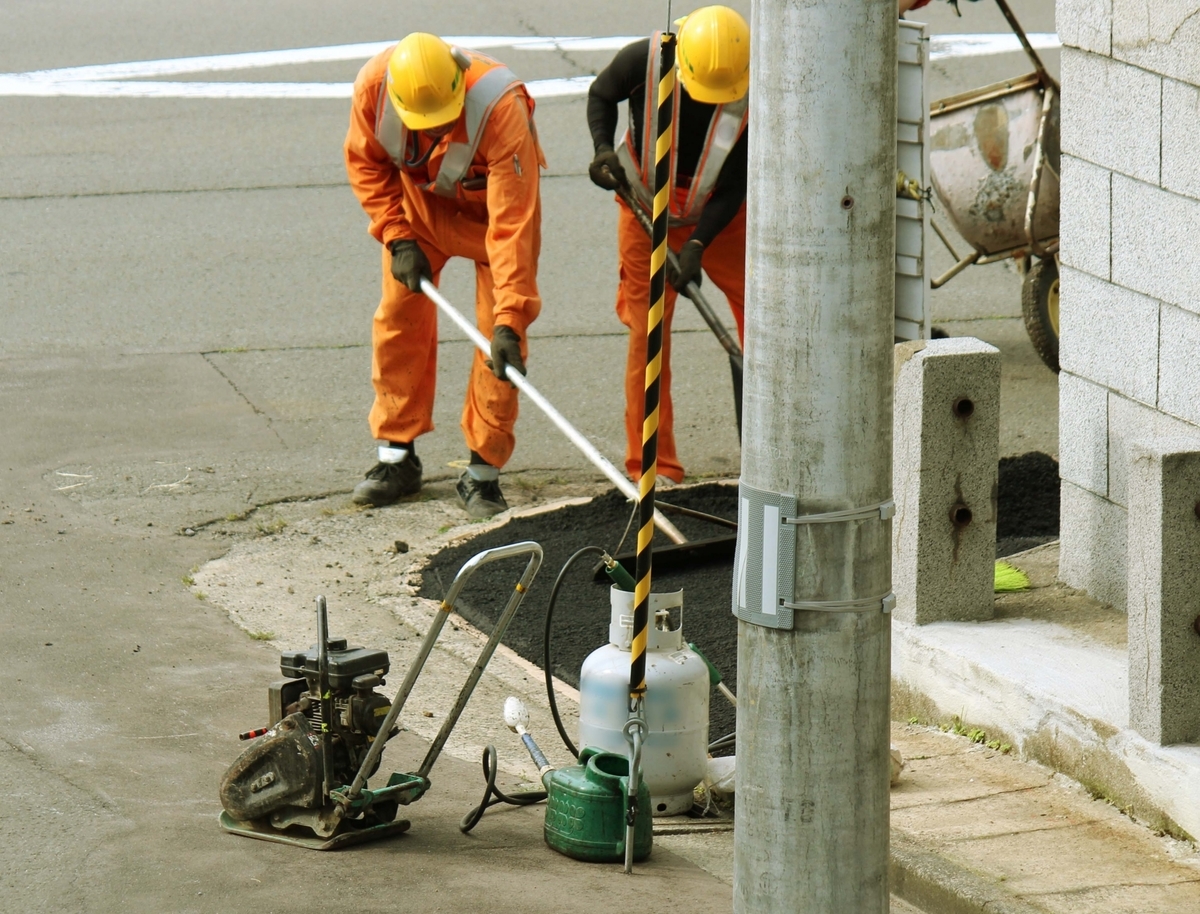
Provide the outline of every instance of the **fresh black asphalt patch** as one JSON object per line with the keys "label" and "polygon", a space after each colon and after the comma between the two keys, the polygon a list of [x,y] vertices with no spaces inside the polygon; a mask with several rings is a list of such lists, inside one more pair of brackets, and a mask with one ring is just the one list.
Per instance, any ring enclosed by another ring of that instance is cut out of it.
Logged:
{"label": "fresh black asphalt patch", "polygon": [[[454,575],[469,558],[486,549],[524,540],[540,542],[545,554],[543,567],[506,635],[505,644],[542,668],[546,613],[553,582],[569,556],[585,546],[597,545],[614,554],[634,550],[636,520],[630,525],[632,505],[614,489],[583,504],[513,520],[434,554],[423,576],[420,596],[441,600]],[[737,621],[731,613],[732,562],[709,561],[653,571],[654,592],[684,591],[683,626],[685,639],[696,644],[720,670],[730,688],[736,692]],[[1007,555],[1057,538],[1059,519],[1058,463],[1046,454],[1034,452],[999,461],[997,556]],[[566,575],[555,606],[552,630],[552,662],[554,674],[577,688],[580,667],[589,653],[606,642],[610,613],[608,582],[594,580],[595,556],[579,558]],[[525,558],[486,565],[476,573],[457,605],[458,612],[482,631],[490,632],[525,564]],[[737,486],[729,483],[712,483],[682,488],[661,489],[657,495],[662,501],[736,521]],[[735,710],[715,688],[710,698],[710,740],[735,730]],[[689,540],[720,536],[732,531],[705,521],[673,514],[672,519]],[[538,735],[551,758],[563,759],[552,733]]]}

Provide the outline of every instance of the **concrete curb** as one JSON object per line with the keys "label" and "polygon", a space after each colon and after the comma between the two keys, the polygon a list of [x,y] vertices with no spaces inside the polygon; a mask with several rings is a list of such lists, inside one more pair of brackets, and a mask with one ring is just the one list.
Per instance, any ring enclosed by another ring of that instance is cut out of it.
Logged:
{"label": "concrete curb", "polygon": [[913,837],[892,828],[890,846],[889,877],[890,893],[923,910],[940,914],[1047,914],[1047,909],[1019,899],[1004,891],[996,883],[923,847]]}

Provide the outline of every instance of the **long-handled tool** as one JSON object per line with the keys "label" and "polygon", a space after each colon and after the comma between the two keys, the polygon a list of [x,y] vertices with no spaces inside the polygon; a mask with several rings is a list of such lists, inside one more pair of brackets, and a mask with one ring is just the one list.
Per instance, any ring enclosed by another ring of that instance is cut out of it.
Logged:
{"label": "long-handled tool", "polygon": [[[742,425],[743,353],[737,340],[733,338],[695,282],[689,282],[685,292],[729,356],[735,403],[736,420],[740,439]],[[647,235],[652,237],[652,225],[649,216],[637,200],[627,182],[618,186],[617,193],[632,211]],[[668,246],[666,255],[668,264],[678,273],[679,265],[676,253]]]}
{"label": "long-handled tool", "polygon": [[[639,501],[638,488],[609,461],[519,372],[509,364],[506,369],[506,376],[508,380],[538,406],[557,428],[630,500]],[[491,351],[489,342],[480,331],[463,316],[439,291],[429,279],[421,279],[421,291],[431,300],[459,327],[485,356],[490,357]],[[686,538],[661,512],[655,511],[654,523],[674,544],[683,544],[687,542]]]}

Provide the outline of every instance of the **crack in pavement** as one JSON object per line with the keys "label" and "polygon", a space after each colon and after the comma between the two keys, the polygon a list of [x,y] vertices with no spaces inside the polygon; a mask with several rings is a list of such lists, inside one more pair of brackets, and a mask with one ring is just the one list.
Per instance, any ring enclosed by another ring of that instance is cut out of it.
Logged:
{"label": "crack in pavement", "polygon": [[[325,189],[350,187],[349,181],[267,185],[231,186],[225,187],[160,189],[140,189],[50,194],[22,194],[0,195],[0,203],[47,200],[70,200],[94,198],[137,196],[161,196],[259,192],[263,191]],[[540,180],[545,181],[566,178],[587,178],[587,172],[565,172],[552,174],[542,174]]]}
{"label": "crack in pavement", "polygon": [[40,772],[55,778],[96,802],[106,811],[119,816],[124,816],[117,804],[104,792],[86,787],[76,782],[44,760],[33,747],[18,737],[19,744],[0,733],[0,741],[29,762]]}
{"label": "crack in pavement", "polygon": [[[274,426],[272,417],[261,409],[247,396],[240,389],[237,384],[214,363],[207,353],[201,353],[202,357],[231,387],[250,407],[255,414],[261,416],[266,422],[268,427],[286,450],[287,444]],[[253,495],[252,491],[247,498]]]}
{"label": "crack in pavement", "polygon": [[150,189],[106,191],[51,194],[6,195],[0,196],[0,202],[13,201],[54,200],[61,199],[65,200],[112,197],[166,195],[185,195],[215,193],[229,193],[286,190],[329,189],[349,186],[348,182],[318,183],[301,184],[261,185],[202,188]]}

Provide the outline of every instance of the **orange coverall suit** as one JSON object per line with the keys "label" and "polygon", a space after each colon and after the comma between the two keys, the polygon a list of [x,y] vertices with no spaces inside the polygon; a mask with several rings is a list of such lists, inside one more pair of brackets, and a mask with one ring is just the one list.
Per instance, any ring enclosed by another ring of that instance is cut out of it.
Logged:
{"label": "orange coverall suit", "polygon": [[[641,477],[642,438],[645,398],[645,379],[647,344],[646,331],[649,310],[651,249],[647,235],[628,206],[618,198],[618,234],[619,280],[615,310],[623,324],[630,328],[625,379],[627,448],[625,462],[627,471],[635,480]],[[743,204],[734,218],[713,240],[704,251],[703,271],[727,297],[736,325],[739,343],[744,345],[745,208]],[[677,454],[673,425],[673,408],[671,394],[671,325],[678,295],[668,282],[665,287],[657,448],[657,474],[680,483],[686,474]],[[677,252],[690,237],[694,227],[689,225],[669,228],[668,245]]]}
{"label": "orange coverall suit", "polygon": [[[416,239],[429,261],[435,286],[448,259],[458,255],[476,262],[476,323],[489,339],[495,326],[509,326],[521,339],[522,359],[527,358],[527,329],[542,308],[536,282],[540,240],[539,166],[545,165],[532,120],[534,103],[519,84],[502,96],[489,113],[471,164],[451,199],[423,187],[436,178],[448,144],[466,142],[465,110],[448,136],[435,140],[421,132],[409,132],[412,154],[398,167],[375,133],[387,98],[385,81],[390,48],[370,60],[358,73],[344,151],[349,182],[371,221],[368,232],[382,244],[382,298],[374,316],[372,379],[376,397],[368,421],[376,440],[407,443],[432,430],[438,341],[436,307],[424,294],[414,293],[391,275],[390,241]],[[468,447],[494,466],[502,467],[513,453],[518,391],[493,375],[480,351],[475,352],[460,424]],[[466,76],[467,90],[497,63],[476,53]],[[420,162],[432,142],[435,148],[424,162]]]}
{"label": "orange coverall suit", "polygon": [[[742,156],[719,169],[718,194],[722,195],[724,215],[707,221],[702,214],[709,207],[704,199],[691,200],[692,184],[710,159],[710,119],[719,116],[719,109],[692,101],[677,83],[674,111],[671,213],[690,212],[692,217],[668,229],[668,245],[677,252],[688,240],[704,234],[703,270],[728,299],[741,342],[744,331],[745,219],[745,119],[741,124],[736,150]],[[626,470],[633,479],[640,478],[645,397],[646,334],[649,306],[651,243],[630,208],[618,197],[618,233],[619,279],[615,311],[629,332],[625,384]],[[611,143],[618,103],[627,100],[640,140],[634,140],[632,128],[624,139],[631,161],[626,165],[629,181],[647,182],[635,147],[649,148],[641,124],[654,123],[645,86],[657,86],[656,53],[651,57],[650,47],[658,48],[658,33],[624,48],[594,82],[589,92],[588,118],[595,144]],[[657,473],[679,483],[685,472],[676,452],[671,391],[671,325],[678,293],[668,283],[665,288],[657,443]],[[687,159],[689,172],[677,173],[674,163]]]}

